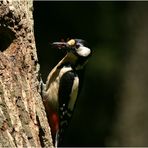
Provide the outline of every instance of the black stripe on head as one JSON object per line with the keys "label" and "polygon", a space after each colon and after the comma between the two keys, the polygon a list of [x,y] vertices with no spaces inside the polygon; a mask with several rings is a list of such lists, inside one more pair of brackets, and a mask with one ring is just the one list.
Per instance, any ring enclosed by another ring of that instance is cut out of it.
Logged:
{"label": "black stripe on head", "polygon": [[88,43],[84,40],[82,39],[74,39],[76,42],[81,44],[86,47],[88,47]]}

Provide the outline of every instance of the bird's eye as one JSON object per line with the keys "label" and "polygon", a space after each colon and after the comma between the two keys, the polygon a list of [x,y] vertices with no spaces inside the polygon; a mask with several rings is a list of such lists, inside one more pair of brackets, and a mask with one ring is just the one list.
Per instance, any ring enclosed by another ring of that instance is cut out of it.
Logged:
{"label": "bird's eye", "polygon": [[76,44],[76,45],[77,50],[80,46],[79,44]]}

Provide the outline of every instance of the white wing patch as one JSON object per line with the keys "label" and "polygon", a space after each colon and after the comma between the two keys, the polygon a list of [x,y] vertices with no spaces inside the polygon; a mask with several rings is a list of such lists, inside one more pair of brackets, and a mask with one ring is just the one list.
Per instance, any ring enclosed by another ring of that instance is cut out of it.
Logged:
{"label": "white wing patch", "polygon": [[60,72],[59,77],[61,78],[63,75],[65,73],[72,70],[72,68],[70,67],[63,67]]}
{"label": "white wing patch", "polygon": [[81,46],[77,49],[76,50],[78,54],[79,55],[85,57],[87,57],[91,52],[92,51],[88,48],[83,46]]}
{"label": "white wing patch", "polygon": [[70,97],[71,98],[69,104],[68,103],[68,108],[71,110],[73,110],[75,103],[75,102],[77,98],[78,90],[79,82],[79,78],[77,77],[75,77],[73,84],[73,85]]}

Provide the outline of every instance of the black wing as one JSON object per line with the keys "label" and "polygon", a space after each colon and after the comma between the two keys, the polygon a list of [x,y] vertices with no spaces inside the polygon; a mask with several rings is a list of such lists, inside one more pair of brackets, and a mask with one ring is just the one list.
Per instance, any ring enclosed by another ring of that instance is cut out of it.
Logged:
{"label": "black wing", "polygon": [[60,137],[58,144],[61,145],[61,137],[63,137],[64,128],[65,129],[66,129],[70,121],[71,117],[73,113],[73,111],[72,111],[68,108],[68,104],[70,99],[70,95],[72,90],[73,84],[75,77],[77,77],[77,76],[74,71],[69,71],[64,74],[63,75],[60,81],[59,90],[59,95],[58,93],[59,101],[59,118],[60,122],[59,129],[59,139]]}
{"label": "black wing", "polygon": [[73,71],[69,71],[64,74],[63,75],[61,78],[59,87],[59,91],[58,95],[59,99],[59,105],[60,107],[64,105],[65,103],[65,106],[68,106],[69,101],[70,97],[70,95],[72,88],[74,80],[76,76],[76,75]]}

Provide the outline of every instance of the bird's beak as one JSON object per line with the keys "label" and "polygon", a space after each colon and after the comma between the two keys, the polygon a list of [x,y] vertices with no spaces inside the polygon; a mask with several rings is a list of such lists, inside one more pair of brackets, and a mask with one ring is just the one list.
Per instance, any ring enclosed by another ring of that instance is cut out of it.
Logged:
{"label": "bird's beak", "polygon": [[52,45],[52,47],[60,49],[65,49],[69,48],[69,45],[65,42],[54,42],[50,45]]}

